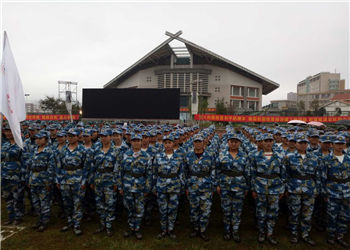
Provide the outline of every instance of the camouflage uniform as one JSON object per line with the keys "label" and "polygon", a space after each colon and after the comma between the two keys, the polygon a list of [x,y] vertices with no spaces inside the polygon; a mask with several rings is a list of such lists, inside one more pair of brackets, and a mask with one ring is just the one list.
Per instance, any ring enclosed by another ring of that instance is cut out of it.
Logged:
{"label": "camouflage uniform", "polygon": [[244,198],[245,194],[249,189],[250,180],[249,179],[249,169],[247,165],[247,155],[243,151],[239,150],[236,157],[237,158],[233,158],[228,150],[220,152],[220,153],[216,163],[216,171],[217,183],[220,188],[221,196],[221,206],[223,211],[224,219],[224,228],[226,233],[231,231],[237,233],[239,229],[240,224]]}
{"label": "camouflage uniform", "polygon": [[250,164],[251,166],[251,190],[257,193],[256,214],[259,232],[260,234],[264,234],[267,227],[267,234],[272,235],[278,215],[279,207],[279,195],[284,194],[285,184],[285,167],[282,165],[283,155],[277,152],[273,152],[270,160],[266,158],[263,151],[258,151],[252,156]]}
{"label": "camouflage uniform", "polygon": [[46,188],[51,188],[53,184],[56,165],[56,161],[55,156],[53,152],[49,146],[45,146],[45,148],[39,153],[36,148],[33,156],[28,163],[29,173],[28,180],[31,190],[32,200],[34,208],[38,212],[39,216],[39,224],[43,225],[47,225],[49,221],[51,210],[51,198],[50,191]]}
{"label": "camouflage uniform", "polygon": [[190,205],[190,219],[195,231],[205,232],[209,221],[209,217],[211,212],[212,200],[212,196],[216,186],[215,171],[215,163],[212,156],[212,153],[207,150],[205,150],[199,159],[193,150],[187,154],[185,160],[185,171],[187,175],[186,180],[186,187],[189,193],[188,197]]}
{"label": "camouflage uniform", "polygon": [[344,158],[343,162],[339,162],[332,152],[322,165],[322,177],[323,191],[328,199],[327,206],[327,213],[328,217],[327,226],[328,235],[332,238],[336,237],[341,239],[347,233],[348,225],[350,221],[350,155],[344,153]]}
{"label": "camouflage uniform", "polygon": [[129,228],[134,231],[138,231],[140,229],[142,220],[144,215],[144,195],[151,191],[152,172],[150,159],[148,154],[144,151],[140,151],[136,153],[131,149],[124,154],[121,166],[121,170],[118,178],[119,183],[118,187],[123,190],[124,196],[124,205],[128,211],[128,220]]}
{"label": "camouflage uniform", "polygon": [[157,199],[159,208],[160,216],[161,231],[166,232],[170,232],[174,230],[174,224],[176,220],[179,202],[179,195],[183,185],[184,187],[183,163],[181,157],[174,152],[170,159],[166,156],[165,152],[161,152],[156,155],[154,163],[154,172],[153,176],[155,184],[153,189],[157,194]]}
{"label": "camouflage uniform", "polygon": [[100,216],[100,222],[102,226],[108,229],[112,229],[112,223],[115,218],[114,213],[116,201],[116,193],[113,187],[117,185],[117,180],[119,168],[118,153],[114,147],[110,147],[110,148],[107,152],[103,152],[101,148],[97,150],[94,154],[94,165],[92,173],[93,173],[93,178],[92,182],[95,186],[95,195],[97,211]]}
{"label": "camouflage uniform", "polygon": [[69,148],[69,145],[64,146],[62,150],[62,156],[59,157],[61,161],[56,170],[56,182],[60,184],[66,217],[67,215],[68,225],[72,226],[73,225],[75,229],[80,228],[80,224],[82,217],[82,203],[84,196],[85,190],[82,189],[82,185],[85,185],[87,182],[88,172],[87,165],[88,167],[85,148],[79,144],[72,152]]}
{"label": "camouflage uniform", "polygon": [[25,180],[26,169],[22,161],[22,151],[20,147],[16,144],[12,144],[8,141],[2,144],[1,155],[1,182],[2,196],[5,200],[8,213],[9,221],[14,221],[12,220],[20,221],[23,217],[24,213],[23,208],[23,197],[21,193],[23,189],[23,184]]}
{"label": "camouflage uniform", "polygon": [[308,238],[311,230],[312,220],[312,215],[314,206],[315,198],[321,188],[320,181],[320,171],[317,157],[312,152],[306,152],[304,160],[296,150],[294,153],[288,153],[284,161],[284,164],[286,168],[287,178],[287,190],[289,194],[288,199],[288,205],[290,214],[289,219],[290,228],[293,235],[297,236],[299,224],[300,224],[300,230],[302,238]]}

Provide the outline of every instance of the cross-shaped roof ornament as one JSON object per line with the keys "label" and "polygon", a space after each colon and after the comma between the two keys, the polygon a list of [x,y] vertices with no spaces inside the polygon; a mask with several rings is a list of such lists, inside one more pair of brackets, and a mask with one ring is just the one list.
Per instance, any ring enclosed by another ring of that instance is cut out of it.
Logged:
{"label": "cross-shaped roof ornament", "polygon": [[166,35],[174,39],[175,39],[181,35],[182,33],[181,29],[179,32],[178,30],[178,32],[174,34],[167,31],[165,33]]}

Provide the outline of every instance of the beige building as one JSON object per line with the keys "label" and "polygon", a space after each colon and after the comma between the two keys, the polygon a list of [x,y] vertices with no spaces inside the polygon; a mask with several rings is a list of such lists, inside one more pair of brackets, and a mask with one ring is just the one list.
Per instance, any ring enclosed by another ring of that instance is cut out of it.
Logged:
{"label": "beige building", "polygon": [[314,100],[319,100],[319,106],[322,106],[329,102],[335,95],[346,92],[350,92],[350,90],[345,90],[345,80],[341,80],[340,73],[321,72],[313,76],[310,76],[298,83],[297,88],[297,102],[303,101],[305,104],[305,110],[311,110],[310,104]]}
{"label": "beige building", "polygon": [[271,100],[270,111],[275,111],[292,110],[296,110],[297,108],[297,103],[296,101],[288,100]]}
{"label": "beige building", "polygon": [[[180,88],[181,95],[180,100],[181,112],[180,119],[187,119],[189,116],[189,108],[191,94],[196,93],[202,97],[207,98],[208,104],[208,109],[214,110],[217,100],[224,99],[224,104],[233,106],[235,110],[239,111],[254,110],[260,110],[262,105],[262,95],[268,94],[279,87],[278,84],[250,70],[208,50],[181,37],[182,31],[175,34],[166,32],[169,38],[109,82],[103,88]],[[176,46],[172,45],[173,40],[180,44]]]}

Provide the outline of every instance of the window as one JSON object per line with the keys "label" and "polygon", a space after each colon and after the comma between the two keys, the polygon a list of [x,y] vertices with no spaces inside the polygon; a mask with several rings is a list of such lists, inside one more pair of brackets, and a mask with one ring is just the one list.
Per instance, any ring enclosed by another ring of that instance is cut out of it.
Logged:
{"label": "window", "polygon": [[151,82],[152,80],[151,76],[147,76],[149,77],[146,77],[146,82]]}
{"label": "window", "polygon": [[216,75],[215,77],[215,81],[220,81],[221,80],[221,76],[220,75]]}
{"label": "window", "polygon": [[258,89],[256,88],[248,88],[248,97],[258,97]]}
{"label": "window", "polygon": [[239,86],[231,86],[231,96],[243,96],[243,87]]}
{"label": "window", "polygon": [[230,100],[230,105],[235,109],[240,109],[244,107],[244,101],[242,100]]}
{"label": "window", "polygon": [[254,101],[248,101],[248,109],[251,110],[257,110],[258,104],[257,106],[258,102]]}
{"label": "window", "polygon": [[329,90],[338,90],[339,88],[339,80],[335,79],[330,79],[328,80],[329,84]]}
{"label": "window", "polygon": [[220,87],[215,87],[215,92],[220,92]]}

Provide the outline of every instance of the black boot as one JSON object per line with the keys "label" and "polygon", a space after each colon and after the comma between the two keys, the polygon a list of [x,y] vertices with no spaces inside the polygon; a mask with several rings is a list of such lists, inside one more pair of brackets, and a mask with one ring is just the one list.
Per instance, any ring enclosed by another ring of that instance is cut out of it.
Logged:
{"label": "black boot", "polygon": [[107,231],[107,236],[109,237],[113,236],[113,230],[111,228],[107,228],[106,233]]}
{"label": "black boot", "polygon": [[124,232],[123,236],[125,237],[123,238],[127,238],[133,235],[134,233],[134,231],[130,229],[129,230]]}
{"label": "black boot", "polygon": [[31,226],[31,229],[35,230],[39,228],[41,224],[42,223],[38,222],[37,223]]}
{"label": "black boot", "polygon": [[173,229],[172,231],[170,231],[168,232],[169,238],[174,239],[176,239],[176,236]]}
{"label": "black boot", "polygon": [[258,237],[258,241],[259,243],[263,243],[265,240],[265,234],[263,233],[259,233]]}
{"label": "black boot", "polygon": [[230,231],[225,231],[224,235],[223,236],[224,240],[230,240],[231,239],[231,235]]}
{"label": "black boot", "polygon": [[313,241],[308,235],[307,237],[303,237],[303,241],[308,244],[312,246],[315,246],[316,245],[315,241]]}
{"label": "black boot", "polygon": [[293,244],[297,244],[298,242],[298,235],[293,233],[290,239],[290,242]]}
{"label": "black boot", "polygon": [[137,240],[142,240],[143,237],[140,231],[135,231],[135,236]]}
{"label": "black boot", "polygon": [[276,246],[278,243],[276,239],[271,235],[268,235],[267,237],[267,241],[272,245]]}
{"label": "black boot", "polygon": [[167,232],[165,231],[161,231],[157,236],[158,239],[162,239],[166,237],[167,236]]}
{"label": "black boot", "polygon": [[191,233],[190,236],[190,238],[193,238],[198,237],[199,233],[198,229],[196,229],[194,228]]}
{"label": "black boot", "polygon": [[44,232],[47,228],[47,224],[42,224],[38,227],[37,232]]}
{"label": "black boot", "polygon": [[344,240],[342,236],[341,238],[337,238],[337,240],[336,240],[338,244],[339,244],[343,247],[345,248],[349,248],[350,244],[349,246],[349,243]]}
{"label": "black boot", "polygon": [[239,236],[238,232],[233,232],[232,235],[233,240],[237,243],[241,242],[240,236]]}
{"label": "black boot", "polygon": [[200,232],[200,238],[207,242],[208,240],[209,242],[209,237],[207,235],[205,231],[204,232]]}
{"label": "black boot", "polygon": [[105,230],[105,226],[101,224],[100,223],[99,229],[98,227],[95,231],[95,235],[96,234],[103,232]]}

